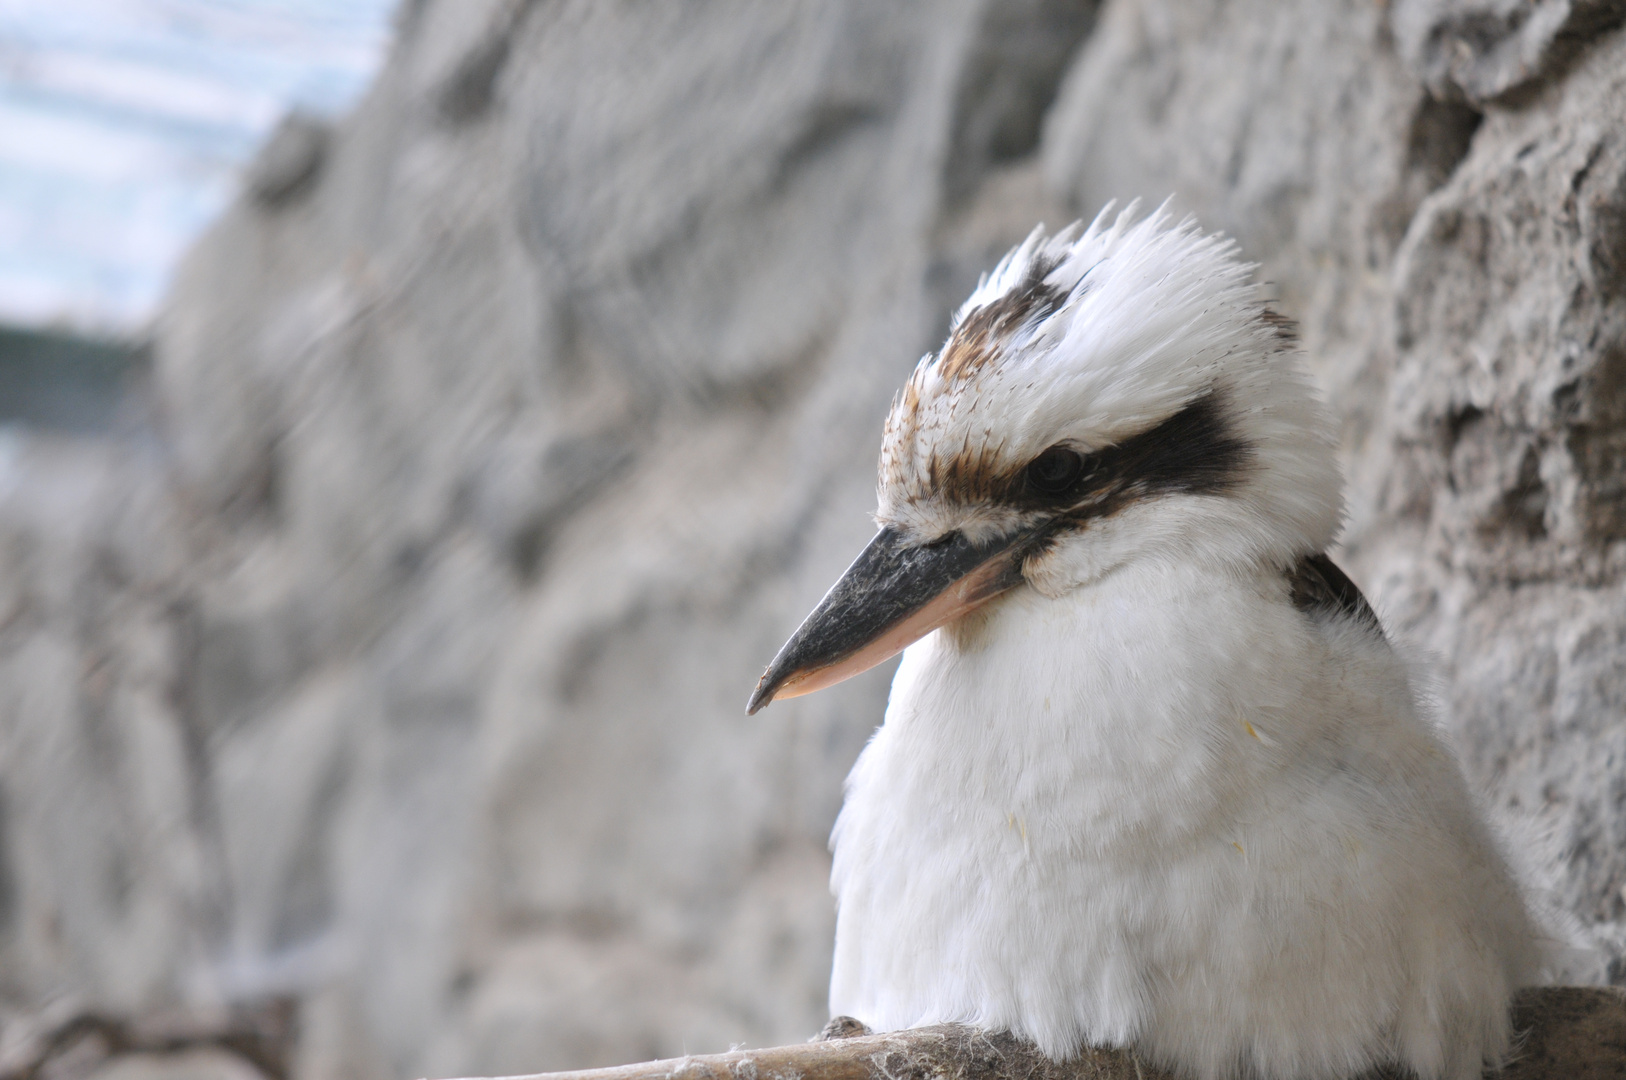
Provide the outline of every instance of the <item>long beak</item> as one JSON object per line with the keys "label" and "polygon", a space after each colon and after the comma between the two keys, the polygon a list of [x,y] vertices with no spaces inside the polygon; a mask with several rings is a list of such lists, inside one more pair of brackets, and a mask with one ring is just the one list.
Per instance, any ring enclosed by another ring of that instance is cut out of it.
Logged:
{"label": "long beak", "polygon": [[1027,530],[975,545],[957,533],[945,541],[927,546],[909,544],[892,528],[882,528],[781,649],[760,679],[747,707],[752,715],[773,700],[803,695],[846,680],[889,659],[925,635],[1022,582],[1020,542],[1033,536]]}

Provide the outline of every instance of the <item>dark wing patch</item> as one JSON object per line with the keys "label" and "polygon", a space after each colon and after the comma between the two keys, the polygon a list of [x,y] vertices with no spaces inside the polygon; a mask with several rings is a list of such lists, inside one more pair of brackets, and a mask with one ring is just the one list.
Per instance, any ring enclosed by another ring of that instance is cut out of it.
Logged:
{"label": "dark wing patch", "polygon": [[1287,575],[1292,603],[1300,610],[1312,614],[1335,614],[1353,619],[1374,631],[1381,637],[1385,636],[1379,619],[1360,590],[1342,570],[1323,552],[1301,557]]}

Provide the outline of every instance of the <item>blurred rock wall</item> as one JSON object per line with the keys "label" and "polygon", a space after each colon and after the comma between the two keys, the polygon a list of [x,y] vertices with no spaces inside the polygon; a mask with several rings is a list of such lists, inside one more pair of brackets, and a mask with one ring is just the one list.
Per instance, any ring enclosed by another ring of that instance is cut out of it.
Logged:
{"label": "blurred rock wall", "polygon": [[1626,5],[1613,2],[1150,0],[799,0],[648,5],[580,0],[423,0],[403,7],[391,62],[363,106],[335,130],[293,117],[265,148],[240,200],[188,257],[157,331],[154,436],[100,441],[11,436],[0,456],[0,999],[12,1015],[71,1000],[132,1014],[288,995],[299,1000],[295,1075],[317,1079],[537,1071],[805,1038],[821,1024],[832,920],[824,845],[846,769],[881,714],[889,670],[743,718],[743,702],[764,662],[867,537],[879,426],[892,393],[982,270],[1038,220],[1055,227],[1114,198],[1164,198],[1235,236],[1303,331],[1315,371],[1342,418],[1353,493],[1348,564],[1390,621],[1435,657],[1445,718],[1476,781],[1508,820],[1566,850],[1549,887],[1619,957],[1626,936],[1626,71]]}

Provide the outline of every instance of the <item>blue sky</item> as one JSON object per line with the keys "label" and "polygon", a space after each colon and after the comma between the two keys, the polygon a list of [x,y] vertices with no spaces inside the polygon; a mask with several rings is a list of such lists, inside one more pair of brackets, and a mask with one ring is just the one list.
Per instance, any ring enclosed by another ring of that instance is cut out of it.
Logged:
{"label": "blue sky", "polygon": [[156,309],[171,269],[188,243],[234,196],[242,167],[279,117],[293,106],[335,116],[354,104],[383,60],[396,0],[0,0],[0,322],[34,326],[55,325],[104,334],[137,335]]}

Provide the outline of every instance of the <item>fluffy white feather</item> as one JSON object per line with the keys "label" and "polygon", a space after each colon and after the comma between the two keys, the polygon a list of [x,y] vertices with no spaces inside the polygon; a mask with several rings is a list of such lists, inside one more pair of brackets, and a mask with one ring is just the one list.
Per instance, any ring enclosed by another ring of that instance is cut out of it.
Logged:
{"label": "fluffy white feather", "polygon": [[922,538],[1008,526],[1012,510],[946,496],[939,481],[950,458],[1011,470],[1057,442],[1092,451],[1148,430],[1204,394],[1220,394],[1228,421],[1251,450],[1235,484],[1219,494],[1158,493],[1068,534],[1022,567],[1027,584],[908,648],[882,725],[855,766],[832,838],[838,921],[830,1007],[883,1030],[956,1020],[1017,1032],[1059,1058],[1089,1044],[1131,1045],[1194,1077],[1337,1078],[1394,1060],[1425,1076],[1467,1080],[1507,1051],[1509,994],[1539,976],[1538,936],[1520,891],[1467,793],[1456,762],[1427,724],[1404,665],[1381,635],[1352,618],[1314,617],[1291,603],[1286,568],[1332,543],[1342,510],[1330,421],[1309,391],[1292,346],[1265,311],[1231,245],[1158,213],[1136,223],[1128,213],[1047,240],[1037,231],[984,281],[961,311],[956,329],[1040,279],[1056,300],[1003,323],[968,352],[965,335],[921,362],[889,418],[880,470],[879,521]]}

